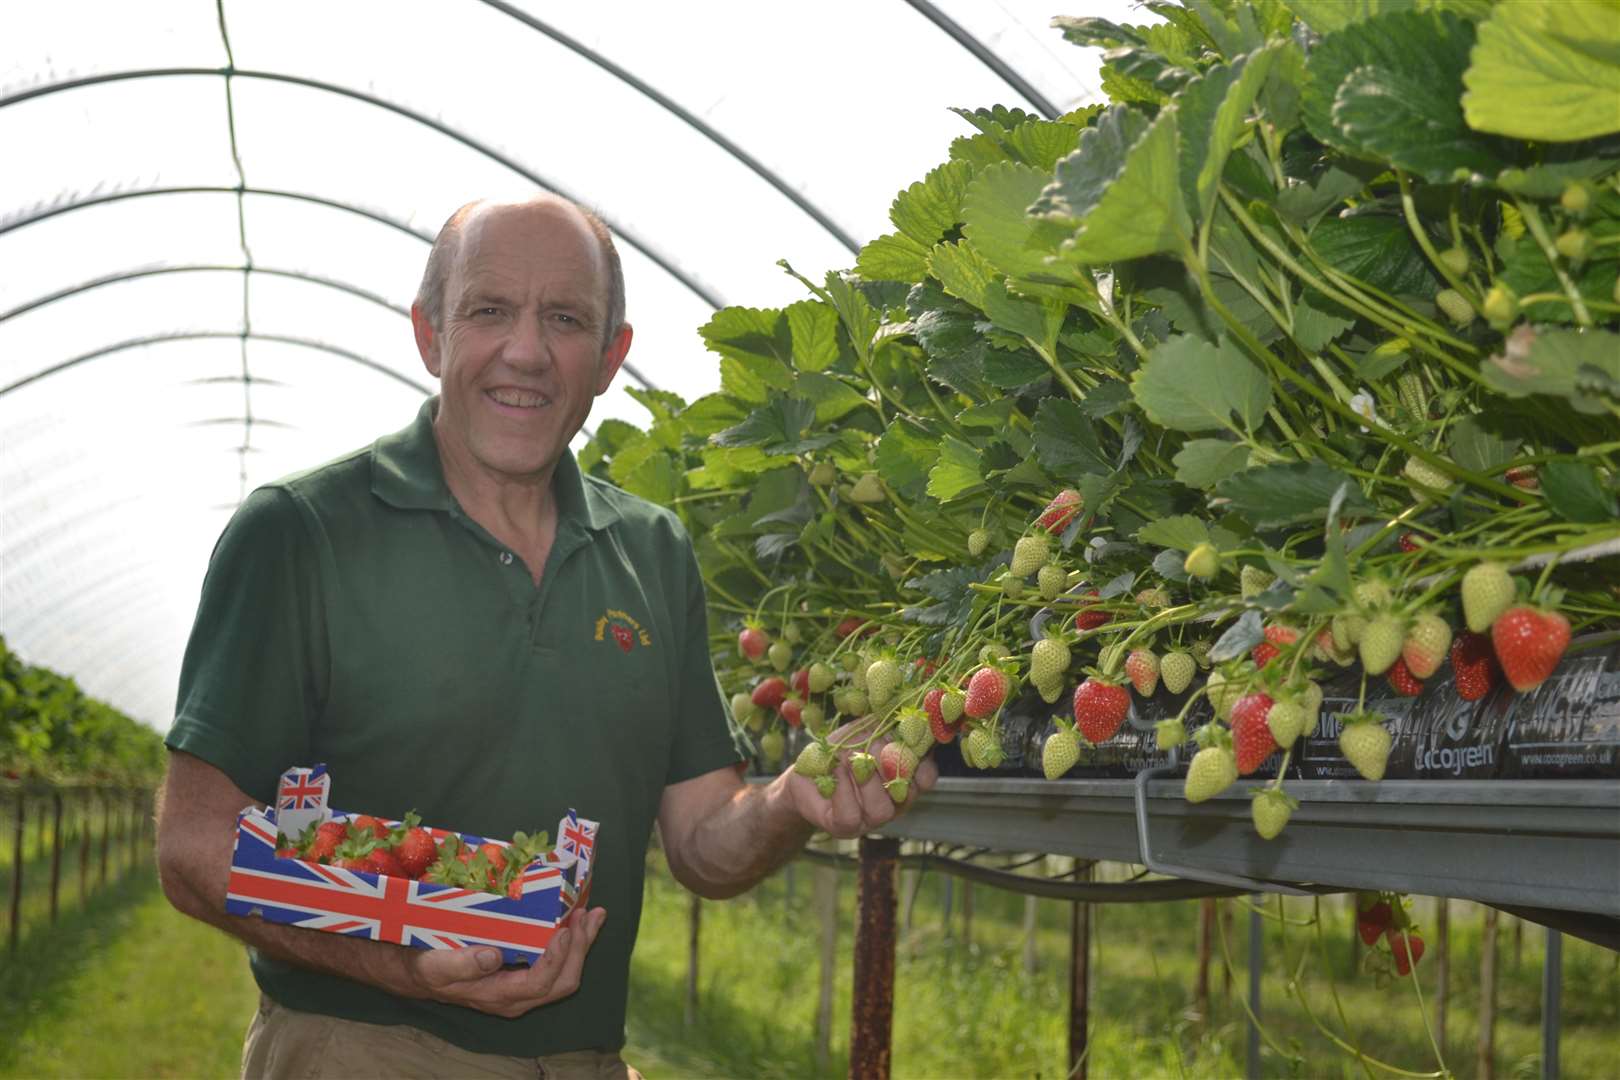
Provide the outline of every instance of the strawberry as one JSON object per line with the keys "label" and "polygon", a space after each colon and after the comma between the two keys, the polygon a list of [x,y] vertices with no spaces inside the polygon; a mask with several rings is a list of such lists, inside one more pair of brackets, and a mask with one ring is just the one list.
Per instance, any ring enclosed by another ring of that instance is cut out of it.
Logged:
{"label": "strawberry", "polygon": [[1458,327],[1465,327],[1475,319],[1476,314],[1472,304],[1460,293],[1455,290],[1448,288],[1439,291],[1434,298],[1437,307]]}
{"label": "strawberry", "polygon": [[760,738],[759,743],[760,756],[766,768],[773,768],[780,762],[785,751],[785,737],[780,729],[774,727]]}
{"label": "strawberry", "polygon": [[1511,484],[1524,490],[1540,490],[1539,474],[1534,466],[1519,466],[1505,470],[1504,478]]}
{"label": "strawberry", "polygon": [[1167,751],[1184,743],[1186,739],[1186,731],[1183,723],[1178,717],[1172,717],[1157,722],[1155,726],[1155,745],[1158,750]]}
{"label": "strawberry", "polygon": [[1278,748],[1267,722],[1267,717],[1274,703],[1268,694],[1256,692],[1245,695],[1234,704],[1231,711],[1231,726],[1236,758],[1236,765],[1239,775],[1247,775],[1257,769]]}
{"label": "strawberry", "polygon": [[1412,697],[1420,696],[1423,689],[1423,681],[1413,674],[1404,658],[1397,658],[1386,674],[1388,684],[1399,696]]}
{"label": "strawberry", "polygon": [[1199,803],[1219,794],[1236,781],[1238,774],[1231,750],[1218,746],[1210,746],[1200,750],[1192,759],[1184,785],[1184,796],[1188,802]]}
{"label": "strawberry", "polygon": [[835,679],[835,675],[831,668],[824,663],[818,662],[812,664],[807,672],[807,683],[809,692],[818,694],[826,691],[832,686]]}
{"label": "strawberry", "polygon": [[807,697],[811,694],[809,671],[805,668],[799,668],[794,671],[788,680],[792,689],[802,697]]}
{"label": "strawberry", "polygon": [[752,703],[762,709],[778,709],[786,696],[788,688],[786,681],[778,676],[770,676],[760,681],[755,687],[751,695]]}
{"label": "strawberry", "polygon": [[1063,590],[1067,582],[1067,574],[1059,564],[1050,562],[1040,568],[1037,574],[1037,589],[1042,598],[1048,600],[1056,598]]}
{"label": "strawberry", "polygon": [[926,713],[914,707],[907,707],[901,711],[897,724],[897,731],[902,742],[916,753],[920,755],[927,752],[934,742],[930,720]]}
{"label": "strawberry", "polygon": [[1476,701],[1484,697],[1500,678],[1501,671],[1496,661],[1490,638],[1469,631],[1458,634],[1451,647],[1450,656],[1454,679],[1459,696],[1465,701]]}
{"label": "strawberry", "polygon": [[1409,531],[1401,533],[1397,540],[1397,549],[1404,553],[1412,553],[1421,549],[1423,540],[1415,533]]}
{"label": "strawberry", "polygon": [[1403,474],[1412,484],[1413,494],[1420,499],[1428,497],[1435,493],[1446,493],[1453,485],[1453,479],[1438,467],[1414,456],[1409,457],[1403,468]]}
{"label": "strawberry", "polygon": [[1203,542],[1194,547],[1185,558],[1183,570],[1190,576],[1208,580],[1216,575],[1220,568],[1220,558],[1218,550],[1211,543]]}
{"label": "strawberry", "polygon": [[1156,691],[1161,673],[1161,664],[1156,654],[1148,649],[1135,649],[1128,655],[1124,666],[1125,674],[1138,694],[1144,698],[1151,698]]}
{"label": "strawberry", "polygon": [[800,722],[805,729],[816,735],[821,734],[825,718],[825,712],[821,706],[813,702],[809,702],[802,705],[800,709]]}
{"label": "strawberry", "polygon": [[902,677],[899,667],[893,660],[885,658],[874,661],[865,671],[866,689],[868,699],[874,708],[879,708],[888,703],[900,688]]}
{"label": "strawberry", "polygon": [[1405,624],[1400,616],[1387,612],[1375,616],[1369,621],[1358,643],[1359,653],[1363,666],[1369,675],[1381,675],[1400,657],[1405,638]]}
{"label": "strawberry", "polygon": [[1386,933],[1398,974],[1405,976],[1409,975],[1413,966],[1420,961],[1424,951],[1424,940],[1414,932],[1391,926]]}
{"label": "strawberry", "polygon": [[1255,792],[1251,806],[1251,817],[1257,832],[1264,840],[1274,839],[1283,830],[1291,816],[1292,811],[1297,807],[1298,803],[1280,789],[1267,788]]}
{"label": "strawberry", "polygon": [[975,719],[983,719],[993,714],[1004,702],[1010,688],[1006,674],[997,668],[985,665],[973,673],[968,686],[964,707],[965,716]]}
{"label": "strawberry", "polygon": [[879,476],[874,472],[865,472],[852,486],[849,493],[849,498],[856,503],[870,504],[884,501],[887,497]]}
{"label": "strawberry", "polygon": [[507,864],[507,852],[505,847],[492,841],[487,841],[479,845],[477,852],[485,857],[491,865],[493,872],[497,873],[504,870]]}
{"label": "strawberry", "polygon": [[829,775],[814,777],[814,783],[819,793],[823,798],[830,799],[834,796],[837,786],[837,779],[835,775]]}
{"label": "strawberry", "polygon": [[738,644],[740,653],[750,661],[758,661],[765,655],[771,643],[769,638],[763,629],[757,626],[750,625],[745,627],[738,635]]}
{"label": "strawberry", "polygon": [[326,863],[331,861],[340,843],[347,837],[347,826],[341,822],[329,820],[324,822],[318,827],[309,847],[303,857],[308,861]]}
{"label": "strawberry", "polygon": [[922,702],[923,710],[928,719],[930,730],[936,742],[943,744],[953,741],[961,729],[961,722],[953,723],[945,720],[942,705],[947,693],[943,688],[932,688],[925,693]]}
{"label": "strawberry", "polygon": [[1100,744],[1114,735],[1126,719],[1130,709],[1129,693],[1120,684],[1093,677],[1087,679],[1076,688],[1073,698],[1073,710],[1077,731],[1093,744]]}
{"label": "strawberry", "polygon": [[835,635],[842,640],[859,631],[865,636],[875,631],[875,627],[867,627],[867,621],[855,616],[850,616],[841,621],[835,629]]}
{"label": "strawberry", "polygon": [[1484,562],[1471,567],[1463,576],[1460,588],[1465,619],[1468,629],[1475,633],[1484,633],[1504,611],[1513,605],[1516,593],[1516,586],[1505,565],[1493,562]]}
{"label": "strawberry", "polygon": [[1452,631],[1445,619],[1432,612],[1425,612],[1418,615],[1408,628],[1402,649],[1402,658],[1411,674],[1420,679],[1430,678],[1444,661],[1452,639]]}
{"label": "strawberry", "polygon": [[774,670],[780,672],[785,671],[791,662],[793,653],[792,646],[784,641],[776,641],[770,645],[767,651],[768,660]]}
{"label": "strawberry", "polygon": [[1162,660],[1160,666],[1160,675],[1166,690],[1172,694],[1180,694],[1186,690],[1191,683],[1197,668],[1196,661],[1188,652],[1176,651],[1167,654]]}
{"label": "strawberry", "polygon": [[1042,766],[1045,777],[1049,780],[1055,780],[1069,771],[1079,761],[1080,747],[1074,729],[1060,723],[1057,731],[1046,739],[1042,751]]}
{"label": "strawberry", "polygon": [[851,773],[857,785],[864,784],[877,770],[877,759],[869,753],[864,751],[860,751],[852,754],[849,761]]}
{"label": "strawberry", "polygon": [[1170,606],[1171,600],[1169,593],[1161,587],[1152,587],[1138,592],[1135,596],[1135,601],[1142,607],[1152,610],[1161,610]]}
{"label": "strawberry", "polygon": [[1496,656],[1510,684],[1521,694],[1533,689],[1549,677],[1557,666],[1570,640],[1571,628],[1567,618],[1555,610],[1518,605],[1499,615],[1490,628]]}
{"label": "strawberry", "polygon": [[731,710],[733,719],[740,724],[746,724],[749,719],[758,708],[753,703],[751,695],[748,691],[740,691],[731,697]]}
{"label": "strawberry", "polygon": [[1043,532],[1036,532],[1022,537],[1016,542],[1010,565],[1010,573],[1017,578],[1023,578],[1036,571],[1046,562],[1050,554],[1050,543],[1048,535]]}
{"label": "strawberry", "polygon": [[1290,748],[1307,727],[1308,717],[1305,706],[1293,696],[1282,694],[1274,699],[1272,706],[1266,715],[1266,723],[1278,747]]}
{"label": "strawberry", "polygon": [[1228,721],[1232,708],[1245,692],[1243,683],[1232,681],[1224,671],[1212,671],[1206,681],[1207,696],[1217,718]]}
{"label": "strawberry", "polygon": [[387,838],[391,830],[390,826],[380,819],[370,815],[361,814],[352,819],[350,823],[350,835],[355,836],[368,834],[378,838]]}
{"label": "strawberry", "polygon": [[813,742],[806,745],[801,751],[794,764],[794,771],[802,776],[813,778],[826,775],[832,771],[834,757],[827,745],[820,742]]}
{"label": "strawberry", "polygon": [[778,708],[778,712],[790,727],[800,727],[803,722],[802,712],[804,708],[804,700],[798,697],[786,697]]}
{"label": "strawberry", "polygon": [[1298,640],[1299,634],[1296,629],[1282,624],[1272,624],[1263,630],[1264,640],[1250,651],[1257,668],[1263,668],[1280,653],[1282,647],[1293,644]]}
{"label": "strawberry", "polygon": [[941,715],[945,722],[960,728],[965,710],[965,694],[957,688],[947,688],[940,700],[940,709]]}
{"label": "strawberry", "polygon": [[1276,580],[1274,575],[1251,565],[1245,565],[1240,570],[1240,596],[1246,600],[1262,592]]}
{"label": "strawberry", "polygon": [[925,657],[919,657],[915,659],[914,664],[919,679],[926,679],[932,676],[937,669],[937,663]]}
{"label": "strawberry", "polygon": [[1082,496],[1078,491],[1071,489],[1063,489],[1053,497],[1035,521],[1035,526],[1053,535],[1062,533],[1080,510],[1083,504]]}
{"label": "strawberry", "polygon": [[409,876],[404,869],[401,861],[391,849],[378,847],[366,856],[366,869],[371,872],[392,877],[405,877]]}
{"label": "strawberry", "polygon": [[1379,714],[1367,713],[1347,717],[1339,737],[1340,751],[1366,780],[1377,781],[1383,778],[1392,739]]}
{"label": "strawberry", "polygon": [[917,755],[903,743],[891,741],[884,745],[878,756],[878,771],[886,789],[894,802],[901,803],[906,799],[910,781],[918,764]]}
{"label": "strawberry", "polygon": [[1251,657],[1258,668],[1263,668],[1279,654],[1280,650],[1270,642],[1262,641],[1251,650]]}
{"label": "strawberry", "polygon": [[968,535],[966,544],[969,555],[976,558],[982,555],[987,548],[990,540],[990,533],[982,527],[973,529]]}
{"label": "strawberry", "polygon": [[438,853],[437,845],[431,833],[426,828],[414,827],[407,830],[403,838],[394,851],[403,870],[403,876],[415,879],[420,879],[428,867],[436,860]]}
{"label": "strawberry", "polygon": [[1030,681],[1038,687],[1045,687],[1062,682],[1070,666],[1071,656],[1069,647],[1060,637],[1045,637],[1032,647],[1029,674]]}
{"label": "strawberry", "polygon": [[867,696],[863,690],[850,687],[836,692],[833,696],[835,706],[839,712],[851,716],[861,716],[867,714],[869,710],[869,704]]}
{"label": "strawberry", "polygon": [[[1391,908],[1388,902],[1380,898],[1365,907],[1361,906],[1358,899],[1357,926],[1362,942],[1371,947],[1391,926],[1393,918]],[[1378,894],[1365,894],[1374,898]]]}
{"label": "strawberry", "polygon": [[[1114,615],[1106,611],[1098,610],[1091,606],[1085,606],[1076,612],[1073,621],[1075,629],[1082,632],[1094,629],[1111,621]],[[1080,595],[1084,597],[1099,597],[1096,589],[1084,590]]]}

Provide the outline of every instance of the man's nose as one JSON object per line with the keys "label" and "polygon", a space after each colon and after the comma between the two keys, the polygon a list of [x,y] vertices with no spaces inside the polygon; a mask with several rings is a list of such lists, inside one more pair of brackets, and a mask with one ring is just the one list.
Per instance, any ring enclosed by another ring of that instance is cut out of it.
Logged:
{"label": "man's nose", "polygon": [[537,367],[549,366],[551,359],[548,337],[540,320],[534,317],[516,319],[504,350],[504,359],[515,365]]}

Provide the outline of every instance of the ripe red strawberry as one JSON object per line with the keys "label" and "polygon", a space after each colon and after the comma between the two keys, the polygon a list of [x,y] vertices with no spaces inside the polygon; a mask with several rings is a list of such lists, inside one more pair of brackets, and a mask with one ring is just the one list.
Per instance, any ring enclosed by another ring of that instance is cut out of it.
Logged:
{"label": "ripe red strawberry", "polygon": [[350,829],[351,835],[363,835],[367,834],[380,838],[386,838],[391,831],[389,826],[382,820],[370,815],[361,815],[355,816],[350,823]]}
{"label": "ripe red strawberry", "polygon": [[1424,940],[1415,932],[1391,926],[1386,933],[1398,974],[1404,976],[1409,975],[1413,966],[1420,961],[1424,951]]}
{"label": "ripe red strawberry", "polygon": [[1055,495],[1036,519],[1035,525],[1051,534],[1060,534],[1070,523],[1082,507],[1083,501],[1081,494],[1073,489],[1064,489]]}
{"label": "ripe red strawberry", "polygon": [[478,847],[477,851],[486,858],[497,872],[505,869],[507,864],[507,853],[505,848],[497,843],[486,841]]}
{"label": "ripe red strawberry", "polygon": [[835,629],[836,636],[843,639],[859,631],[865,636],[875,632],[876,627],[867,627],[867,621],[854,616],[850,616],[841,621]]}
{"label": "ripe red strawberry", "polygon": [[1363,943],[1371,947],[1392,925],[1392,911],[1387,901],[1380,899],[1368,907],[1358,910],[1357,917],[1358,932]]}
{"label": "ripe red strawberry", "polygon": [[409,830],[394,851],[407,878],[420,879],[428,867],[437,859],[438,853],[437,846],[430,832],[426,829],[418,827]]}
{"label": "ripe red strawberry", "polygon": [[738,642],[740,652],[750,661],[758,661],[764,656],[770,645],[769,637],[762,628],[755,626],[747,626],[739,633]]}
{"label": "ripe red strawberry", "polygon": [[340,868],[353,871],[364,871],[371,872],[371,867],[369,861],[369,856],[351,855],[346,855],[336,858],[334,865]]}
{"label": "ripe red strawberry", "polygon": [[1404,658],[1397,658],[1385,675],[1393,691],[1402,696],[1413,697],[1420,695],[1423,689],[1423,682],[1413,674]]}
{"label": "ripe red strawberry", "polygon": [[1497,682],[1501,674],[1489,638],[1481,634],[1463,632],[1457,636],[1452,645],[1450,655],[1453,674],[1459,696],[1465,701],[1476,701],[1484,697]]}
{"label": "ripe red strawberry", "polygon": [[1138,694],[1145,698],[1151,698],[1155,692],[1159,682],[1161,667],[1160,661],[1156,654],[1149,649],[1135,649],[1127,656],[1124,667],[1125,673]]}
{"label": "ripe red strawberry", "polygon": [[[1111,613],[1088,606],[1082,608],[1075,614],[1073,622],[1076,630],[1081,631],[1088,631],[1094,629],[1111,621],[1113,617]],[[1081,592],[1081,597],[1097,597],[1099,592],[1093,588]]]}
{"label": "ripe red strawberry", "polygon": [[1524,693],[1540,685],[1556,668],[1570,640],[1571,630],[1568,620],[1556,611],[1520,605],[1510,608],[1496,619],[1491,627],[1492,640],[1498,660],[1508,680],[1518,692]]}
{"label": "ripe red strawberry", "polygon": [[1527,490],[1539,490],[1540,486],[1538,474],[1535,466],[1517,466],[1505,471],[1504,478],[1510,483],[1517,487]]}
{"label": "ripe red strawberry", "polygon": [[991,715],[1002,706],[1010,687],[1007,676],[997,668],[985,666],[974,672],[969,680],[964,708],[965,716],[975,719],[982,719]]}
{"label": "ripe red strawberry", "polygon": [[303,857],[309,861],[325,863],[331,861],[339,844],[347,837],[347,827],[344,823],[335,821],[326,821],[319,826],[309,848]]}
{"label": "ripe red strawberry", "polygon": [[801,668],[794,671],[790,678],[790,684],[793,690],[803,697],[807,697],[811,694],[809,669]]}
{"label": "ripe red strawberry", "polygon": [[764,709],[778,709],[787,695],[787,682],[778,676],[770,676],[760,681],[755,687],[751,696],[752,703]]}
{"label": "ripe red strawberry", "polygon": [[1266,719],[1274,701],[1266,693],[1256,692],[1245,695],[1232,706],[1231,725],[1238,775],[1249,775],[1277,750],[1277,745]]}
{"label": "ripe red strawberry", "polygon": [[400,860],[392,850],[380,847],[367,854],[365,861],[365,869],[374,873],[396,877],[408,877]]}
{"label": "ripe red strawberry", "polygon": [[800,727],[802,723],[802,711],[804,707],[803,699],[796,697],[786,697],[778,708],[778,712],[791,727]]}
{"label": "ripe red strawberry", "polygon": [[1411,553],[1420,550],[1422,543],[1417,534],[1410,532],[1404,532],[1397,538],[1397,545],[1400,552]]}
{"label": "ripe red strawberry", "polygon": [[1251,651],[1251,656],[1257,668],[1263,668],[1281,652],[1277,646],[1268,641],[1263,641],[1255,646]]}
{"label": "ripe red strawberry", "polygon": [[960,718],[954,723],[946,721],[943,714],[941,704],[945,696],[945,691],[940,688],[932,688],[925,693],[922,702],[923,709],[928,719],[930,729],[937,743],[948,743],[955,739],[966,721]]}
{"label": "ripe red strawberry", "polygon": [[878,768],[884,787],[896,804],[904,802],[909,791],[909,785],[918,763],[917,755],[901,741],[891,741],[885,744],[878,757]]}
{"label": "ripe red strawberry", "polygon": [[1076,688],[1073,698],[1073,710],[1077,730],[1093,744],[1100,744],[1114,735],[1125,721],[1130,709],[1130,697],[1123,685],[1093,677],[1087,679]]}

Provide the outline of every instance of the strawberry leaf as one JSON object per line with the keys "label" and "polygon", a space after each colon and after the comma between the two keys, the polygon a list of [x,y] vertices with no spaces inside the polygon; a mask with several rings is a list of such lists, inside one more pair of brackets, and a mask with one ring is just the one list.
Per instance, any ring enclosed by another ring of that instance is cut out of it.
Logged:
{"label": "strawberry leaf", "polygon": [[1595,469],[1585,462],[1550,462],[1542,466],[1540,473],[1541,484],[1549,505],[1553,510],[1568,521],[1594,524],[1616,521],[1617,515],[1614,494],[1603,489]]}

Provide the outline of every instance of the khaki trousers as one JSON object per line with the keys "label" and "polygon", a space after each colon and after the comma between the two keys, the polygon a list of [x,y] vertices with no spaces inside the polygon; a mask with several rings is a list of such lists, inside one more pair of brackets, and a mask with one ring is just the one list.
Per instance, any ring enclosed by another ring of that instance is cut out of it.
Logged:
{"label": "khaki trousers", "polygon": [[242,1076],[246,1080],[313,1080],[317,1078],[387,1078],[391,1080],[436,1080],[441,1077],[485,1080],[643,1080],[615,1051],[581,1051],[527,1059],[466,1051],[433,1035],[405,1025],[376,1025],[287,1009],[261,994],[260,1005],[248,1031],[243,1051]]}

